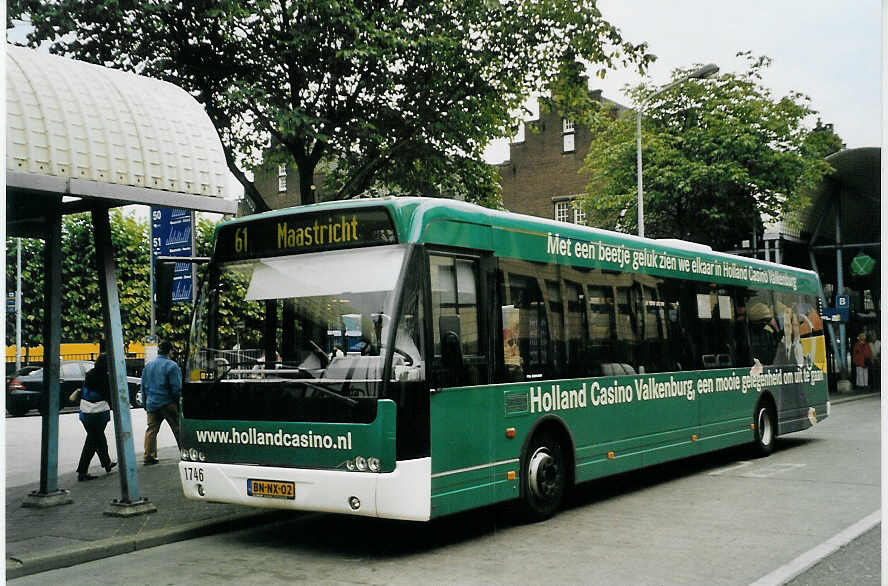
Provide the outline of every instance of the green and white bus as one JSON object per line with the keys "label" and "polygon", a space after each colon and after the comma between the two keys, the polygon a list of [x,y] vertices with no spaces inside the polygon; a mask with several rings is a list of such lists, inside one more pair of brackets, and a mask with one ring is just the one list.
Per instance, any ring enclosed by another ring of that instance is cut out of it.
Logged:
{"label": "green and white bus", "polygon": [[532,518],[544,518],[556,512],[572,484],[745,443],[768,455],[777,436],[808,428],[829,415],[825,346],[818,306],[818,276],[812,272],[720,253],[688,242],[652,240],[434,198],[394,198],[327,203],[243,217],[220,225],[192,325],[181,404],[181,484],[190,499],[423,521],[500,501],[520,499]]}

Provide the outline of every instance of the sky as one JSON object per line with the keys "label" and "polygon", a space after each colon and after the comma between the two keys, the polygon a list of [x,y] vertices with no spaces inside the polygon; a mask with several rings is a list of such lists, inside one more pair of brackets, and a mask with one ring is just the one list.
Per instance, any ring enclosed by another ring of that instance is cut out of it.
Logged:
{"label": "sky", "polygon": [[[598,6],[605,18],[620,29],[624,38],[634,43],[646,42],[657,59],[649,68],[648,75],[653,84],[666,85],[675,68],[715,62],[723,72],[740,72],[745,64],[735,56],[738,51],[750,51],[756,55],[766,55],[774,59],[762,82],[779,97],[795,90],[811,97],[811,105],[824,123],[830,123],[849,148],[881,145],[881,8],[879,0],[747,0],[743,3],[722,0],[598,0]],[[602,89],[604,96],[628,106],[633,104],[622,92],[623,86],[643,81],[638,73],[631,69],[610,71],[604,80],[594,79],[592,89]],[[485,158],[492,164],[508,158],[508,141],[500,140],[489,146]]]}
{"label": "sky", "polygon": [[[766,55],[774,59],[762,82],[779,98],[795,90],[810,97],[812,107],[824,123],[831,123],[848,148],[881,145],[881,3],[877,0],[747,0],[741,3],[717,0],[599,0],[598,7],[609,22],[619,28],[624,38],[634,43],[646,42],[657,59],[647,73],[655,85],[667,84],[675,68],[715,62],[723,73],[744,71],[743,62],[735,57],[738,51],[750,51],[755,55]],[[641,76],[633,70],[610,71],[604,80],[593,79],[592,89],[602,89],[604,96],[628,106],[633,104],[622,92],[624,85],[642,82]],[[499,141],[488,149],[486,159],[494,164],[508,157],[507,142]]]}

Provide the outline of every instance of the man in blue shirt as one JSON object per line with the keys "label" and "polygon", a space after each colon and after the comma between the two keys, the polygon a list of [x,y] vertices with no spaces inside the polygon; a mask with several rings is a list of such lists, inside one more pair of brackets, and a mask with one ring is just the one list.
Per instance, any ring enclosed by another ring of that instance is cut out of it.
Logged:
{"label": "man in blue shirt", "polygon": [[144,443],[144,465],[157,464],[157,434],[163,421],[166,420],[169,425],[179,446],[179,408],[178,404],[182,385],[181,372],[177,364],[169,358],[173,348],[170,342],[164,341],[159,344],[157,358],[148,363],[143,370],[141,382],[147,416],[147,427]]}

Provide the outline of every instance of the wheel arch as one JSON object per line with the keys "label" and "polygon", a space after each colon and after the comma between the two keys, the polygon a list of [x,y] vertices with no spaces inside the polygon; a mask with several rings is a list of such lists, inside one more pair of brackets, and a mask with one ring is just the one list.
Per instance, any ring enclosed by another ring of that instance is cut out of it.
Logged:
{"label": "wheel arch", "polygon": [[774,414],[775,420],[774,422],[775,426],[774,434],[776,439],[778,434],[779,424],[779,412],[778,414],[776,399],[770,390],[765,389],[761,392],[760,396],[756,402],[751,416],[753,424],[755,423],[757,414],[760,407],[765,404],[770,406]]}
{"label": "wheel arch", "polygon": [[[521,475],[526,469],[529,447],[535,436],[540,433],[549,432],[562,440],[565,446],[565,456],[568,460],[567,473],[567,489],[575,484],[576,449],[573,436],[567,423],[558,415],[548,414],[536,420],[525,437],[521,448],[520,463]],[[520,497],[525,498],[526,484],[523,480],[520,484]]]}

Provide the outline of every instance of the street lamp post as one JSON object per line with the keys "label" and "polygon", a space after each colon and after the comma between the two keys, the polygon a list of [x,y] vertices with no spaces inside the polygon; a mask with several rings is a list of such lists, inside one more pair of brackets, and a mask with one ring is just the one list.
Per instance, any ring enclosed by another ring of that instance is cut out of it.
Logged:
{"label": "street lamp post", "polygon": [[700,79],[709,77],[718,72],[719,68],[714,64],[710,63],[680,78],[665,86],[649,96],[639,104],[636,117],[637,174],[638,222],[638,235],[644,238],[643,193],[642,154],[641,121],[645,107],[657,96],[691,79]]}

